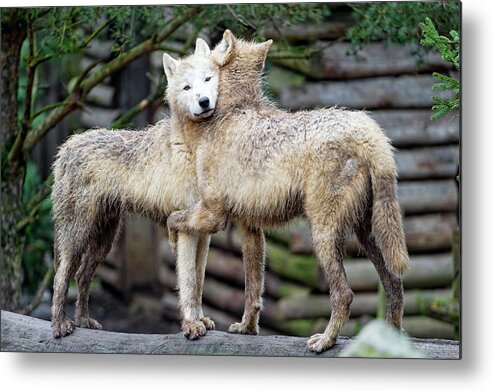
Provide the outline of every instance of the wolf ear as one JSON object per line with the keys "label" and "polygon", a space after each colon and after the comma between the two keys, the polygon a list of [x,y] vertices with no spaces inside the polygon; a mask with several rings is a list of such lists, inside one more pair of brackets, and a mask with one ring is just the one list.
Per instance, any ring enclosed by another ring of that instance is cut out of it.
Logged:
{"label": "wolf ear", "polygon": [[260,44],[257,44],[256,48],[256,52],[258,55],[257,59],[259,61],[258,65],[260,68],[260,70],[263,70],[265,65],[267,54],[271,45],[272,45],[273,41],[271,39],[267,41]]}
{"label": "wolf ear", "polygon": [[195,55],[208,56],[210,55],[210,49],[208,45],[203,39],[199,38],[197,38],[196,42]]}
{"label": "wolf ear", "polygon": [[166,53],[164,53],[163,56],[163,65],[166,76],[168,80],[172,77],[177,67],[178,61]]}
{"label": "wolf ear", "polygon": [[233,54],[236,42],[236,38],[228,28],[223,34],[223,38],[218,45],[214,48],[213,53],[215,59],[221,67],[229,62]]}
{"label": "wolf ear", "polygon": [[271,39],[268,40],[258,45],[259,49],[265,51],[266,54],[274,41]]}

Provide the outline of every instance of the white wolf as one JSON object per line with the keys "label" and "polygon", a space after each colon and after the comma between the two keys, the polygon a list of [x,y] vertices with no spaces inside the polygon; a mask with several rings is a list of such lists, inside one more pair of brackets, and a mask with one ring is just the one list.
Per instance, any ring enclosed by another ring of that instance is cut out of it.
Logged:
{"label": "white wolf", "polygon": [[[124,214],[129,211],[144,215],[164,226],[170,212],[193,206],[199,198],[197,190],[194,160],[181,135],[167,118],[143,131],[109,131],[105,129],[92,130],[72,137],[61,147],[53,167],[54,181],[52,192],[55,239],[55,270],[52,321],[54,337],[61,337],[71,333],[75,326],[100,329],[100,323],[89,317],[89,287],[98,264],[106,257],[115,239]],[[183,235],[180,239],[180,252],[177,264],[181,306],[183,317],[182,328],[186,336],[193,339],[205,334],[206,330],[214,328],[214,322],[203,315],[201,303],[205,264],[209,245],[209,234],[197,235]],[[213,114],[217,100],[219,78],[217,73],[208,73],[209,60],[204,57],[204,42],[199,40],[195,58],[201,72],[183,69],[181,89],[187,92],[193,85],[193,93],[183,94],[180,106],[196,121],[204,121]],[[78,287],[75,322],[65,316],[65,305],[69,282],[75,276]],[[263,252],[262,242],[256,252]]]}
{"label": "white wolf", "polygon": [[[401,211],[396,198],[396,170],[392,147],[379,126],[366,113],[334,109],[292,113],[285,112],[265,103],[262,94],[260,76],[270,42],[256,45],[239,40],[226,30],[223,40],[210,56],[209,72],[220,72],[219,95],[215,114],[206,122],[193,121],[194,114],[184,103],[183,94],[193,94],[195,89],[183,90],[182,74],[192,68],[200,75],[204,66],[189,58],[177,61],[166,55],[164,61],[168,84],[167,94],[176,128],[182,135],[196,162],[197,181],[200,191],[200,200],[194,207],[169,215],[168,224],[172,239],[175,231],[194,233],[211,233],[223,228],[227,219],[233,220],[252,233],[265,227],[286,222],[296,216],[304,214],[310,222],[315,252],[330,285],[331,313],[330,321],[324,333],[312,336],[307,343],[311,350],[320,352],[333,346],[341,328],[348,318],[353,294],[347,282],[342,262],[346,234],[355,231],[369,258],[373,261],[383,283],[388,301],[387,321],[400,329],[403,309],[402,275],[409,263],[402,223]],[[257,263],[246,267],[250,272],[246,277],[246,300],[250,302],[250,311],[259,310],[263,268],[260,256]],[[242,332],[256,326],[244,320],[237,328]],[[259,319],[249,313],[249,319]],[[204,55],[210,52],[204,47]]]}

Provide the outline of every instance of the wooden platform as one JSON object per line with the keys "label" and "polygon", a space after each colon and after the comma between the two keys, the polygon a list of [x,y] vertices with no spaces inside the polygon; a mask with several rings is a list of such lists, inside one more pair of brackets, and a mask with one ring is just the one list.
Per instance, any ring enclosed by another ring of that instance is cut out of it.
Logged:
{"label": "wooden platform", "polygon": [[[218,331],[209,331],[207,335],[199,340],[189,341],[180,334],[165,335],[149,334],[133,334],[91,330],[77,328],[73,334],[68,337],[60,339],[53,339],[50,323],[46,321],[1,310],[1,351],[32,352],[108,353],[147,354],[213,355],[269,356],[274,357],[336,357],[344,347],[351,342],[350,338],[341,337],[333,348],[321,354],[315,354],[307,349],[305,338],[282,336],[248,336],[230,334]],[[458,341],[412,339],[416,346],[429,359],[460,359],[459,345]]]}

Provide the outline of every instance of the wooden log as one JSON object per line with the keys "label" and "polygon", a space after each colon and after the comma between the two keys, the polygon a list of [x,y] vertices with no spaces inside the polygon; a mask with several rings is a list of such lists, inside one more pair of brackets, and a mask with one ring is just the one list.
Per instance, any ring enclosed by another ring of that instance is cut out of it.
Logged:
{"label": "wooden log", "polygon": [[156,281],[159,268],[159,250],[157,244],[158,232],[154,224],[142,217],[134,214],[127,215],[123,231],[108,257],[107,261],[97,269],[97,274],[105,284],[108,284],[113,289],[118,291],[125,297],[129,297],[131,288],[138,285],[149,285]]}
{"label": "wooden log", "polygon": [[[206,274],[234,284],[235,286],[244,287],[245,281],[243,264],[241,256],[222,250],[210,248],[206,268]],[[309,289],[299,284],[283,280],[273,273],[266,271],[264,284],[266,294],[276,298],[293,296],[306,294]],[[172,253],[167,239],[164,239],[160,246],[161,257],[167,264],[173,268],[175,267],[175,258]]]}
{"label": "wooden log", "polygon": [[242,244],[242,239],[241,235],[237,229],[230,223],[228,223],[228,227],[224,230],[212,235],[211,240],[211,245],[220,249],[221,249],[238,254],[241,254]]}
{"label": "wooden log", "polygon": [[441,320],[451,324],[457,329],[459,327],[460,315],[459,300],[450,296],[448,297],[437,296],[430,295],[432,296],[424,296],[418,297],[418,307],[421,313],[435,319]]}
{"label": "wooden log", "polygon": [[[451,232],[457,225],[457,218],[455,214],[449,213],[442,214],[432,214],[411,216],[407,216],[404,220],[404,227],[408,249],[409,253],[414,253],[433,252],[447,250],[451,249]],[[292,225],[285,229],[273,232],[273,235],[279,238],[285,238],[289,245],[290,251],[294,254],[313,254],[313,249],[311,237],[311,232],[308,223],[305,219],[297,219]],[[346,246],[346,253],[352,255],[365,255],[360,247],[355,235],[351,235]]]}
{"label": "wooden log", "polygon": [[415,216],[407,217],[404,221],[404,227],[409,251],[414,253],[421,252],[444,250],[451,250],[451,235],[452,231],[457,225],[457,218],[455,214],[433,214],[431,215]]}
{"label": "wooden log", "polygon": [[322,39],[333,39],[338,38],[344,35],[348,28],[352,26],[353,22],[350,20],[334,20],[326,22],[305,24],[298,24],[291,26],[282,27],[278,29],[271,26],[267,27],[264,34],[267,39],[272,39],[276,41],[284,40],[292,42],[311,41]]}
{"label": "wooden log", "polygon": [[[284,320],[318,318],[321,317],[328,318],[330,315],[330,301],[328,295],[318,295],[313,294],[303,297],[286,298],[279,300],[276,304],[276,314],[279,318]],[[413,315],[422,314],[422,305],[425,300],[432,299],[445,299],[451,297],[451,289],[445,289],[443,290],[405,291],[404,301],[405,305],[404,312],[406,316]],[[360,317],[364,315],[376,316],[379,298],[377,293],[368,293],[358,292],[355,296],[351,308],[351,317]]]}
{"label": "wooden log", "polygon": [[348,81],[313,82],[297,87],[286,87],[282,89],[279,100],[280,106],[292,110],[307,109],[330,106],[340,106],[357,109],[402,108],[430,108],[433,104],[432,96],[437,96],[443,98],[449,98],[449,93],[445,91],[436,91],[431,88],[437,81],[430,75],[404,75],[396,77],[381,77],[365,79],[359,79]]}
{"label": "wooden log", "polygon": [[418,109],[414,110],[380,110],[369,112],[370,116],[376,120],[385,131],[395,147],[424,146],[457,143],[459,142],[459,117],[455,116],[451,118],[447,117],[433,121],[430,118],[432,112],[428,109]]}
{"label": "wooden log", "polygon": [[[90,353],[170,354],[205,355],[282,356],[335,357],[346,346],[352,341],[348,338],[340,337],[337,344],[331,349],[321,354],[312,353],[306,347],[306,339],[286,336],[252,336],[229,334],[218,331],[209,331],[205,337],[194,341],[187,340],[181,333],[172,335],[119,333],[77,328],[72,335],[61,339],[53,339],[50,322],[9,312],[1,311],[1,350],[14,352],[67,352]],[[414,344],[429,358],[454,359],[460,359],[459,343],[452,341],[437,341],[413,340]]]}
{"label": "wooden log", "polygon": [[[450,285],[452,278],[452,264],[451,253],[446,254],[424,255],[411,257],[410,268],[404,275],[403,281],[405,289],[429,289],[446,287]],[[345,260],[344,264],[349,284],[354,291],[369,291],[377,289],[379,278],[372,263],[368,260],[356,259]],[[325,278],[320,271],[320,288],[326,292],[328,288]]]}
{"label": "wooden log", "polygon": [[457,185],[454,179],[447,179],[445,180],[400,182],[397,191],[399,203],[404,214],[426,213],[447,212],[452,212],[456,210],[458,205],[458,190]]}
{"label": "wooden log", "polygon": [[423,55],[422,61],[418,62],[415,54],[417,45],[405,45],[378,43],[365,44],[355,56],[351,43],[341,42],[330,44],[326,42],[317,42],[312,49],[316,54],[307,59],[292,59],[286,58],[276,59],[274,50],[272,56],[273,62],[299,72],[313,79],[348,79],[407,74],[412,74],[418,72],[447,71],[451,69],[451,65],[443,60],[438,52],[430,51]]}
{"label": "wooden log", "polygon": [[318,264],[316,258],[310,255],[299,255],[290,253],[289,251],[281,246],[272,244],[268,244],[267,249],[267,256],[266,261],[268,269],[283,277],[299,282],[311,287],[318,287]]}
{"label": "wooden log", "polygon": [[283,88],[287,86],[291,87],[295,87],[302,86],[306,81],[305,75],[276,66],[272,66],[266,75],[267,86],[270,92],[277,98],[278,98]]}
{"label": "wooden log", "polygon": [[438,338],[453,339],[455,338],[454,331],[454,327],[452,324],[425,316],[403,317],[403,328],[411,336],[419,338]]}
{"label": "wooden log", "polygon": [[[320,271],[316,258],[308,255],[295,255],[279,246],[269,246],[267,264],[269,268],[283,277],[302,282],[310,287],[315,287],[327,292],[328,288],[324,274]],[[411,268],[404,276],[404,287],[409,288],[438,288],[450,285],[452,278],[452,261],[450,253],[429,255],[411,256]],[[347,259],[344,264],[349,284],[354,291],[369,291],[377,289],[379,278],[372,263],[366,259]]]}
{"label": "wooden log", "polygon": [[[453,325],[448,323],[425,316],[417,316],[405,316],[403,319],[403,329],[412,337],[454,339]],[[284,332],[285,334],[302,337],[307,337],[316,333],[323,333],[328,323],[328,318],[320,318],[318,319],[298,319],[283,322]],[[374,318],[365,315],[358,319],[354,318],[348,320],[342,329],[340,335],[350,337],[357,335],[363,327]]]}
{"label": "wooden log", "polygon": [[[206,274],[230,281],[241,287],[244,287],[244,275],[243,262],[238,256],[214,249],[210,249],[206,270]],[[296,296],[306,294],[308,289],[298,284],[284,281],[276,275],[266,270],[265,277],[265,290],[267,294],[276,298],[290,296]]]}
{"label": "wooden log", "polygon": [[398,171],[400,180],[411,179],[453,178],[456,174],[459,161],[459,145],[451,145],[449,146],[441,146],[403,150],[398,151],[395,156]]}

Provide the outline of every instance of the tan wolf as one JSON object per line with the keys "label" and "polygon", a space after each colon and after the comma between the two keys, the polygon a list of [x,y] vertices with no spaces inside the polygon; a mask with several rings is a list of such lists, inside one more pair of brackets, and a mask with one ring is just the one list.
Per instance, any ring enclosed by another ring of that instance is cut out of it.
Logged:
{"label": "tan wolf", "polygon": [[[347,320],[353,298],[343,267],[343,251],[347,234],[353,230],[377,270],[383,283],[388,303],[387,318],[389,323],[400,329],[403,311],[403,291],[401,275],[407,269],[409,261],[402,224],[401,212],[396,196],[396,181],[397,175],[392,146],[381,128],[365,112],[336,109],[326,109],[289,113],[275,107],[263,99],[259,74],[262,69],[271,41],[261,44],[251,44],[235,38],[230,31],[226,31],[222,41],[209,56],[211,65],[206,74],[189,58],[178,61],[165,55],[163,60],[168,81],[167,96],[176,127],[195,160],[200,199],[192,208],[172,213],[168,219],[170,238],[174,240],[177,231],[189,233],[211,233],[224,228],[225,222],[229,219],[252,231],[286,222],[296,216],[305,215],[310,223],[315,252],[329,282],[331,306],[331,317],[326,330],[309,338],[308,345],[312,351],[321,352],[334,345],[341,328]],[[183,72],[195,72],[203,77],[220,77],[218,99],[214,114],[208,121],[196,122],[185,104],[187,94],[196,94],[195,86],[183,83]],[[263,271],[263,262],[246,266],[246,299],[258,304],[252,310],[259,309]],[[252,328],[242,322],[240,328]]]}

